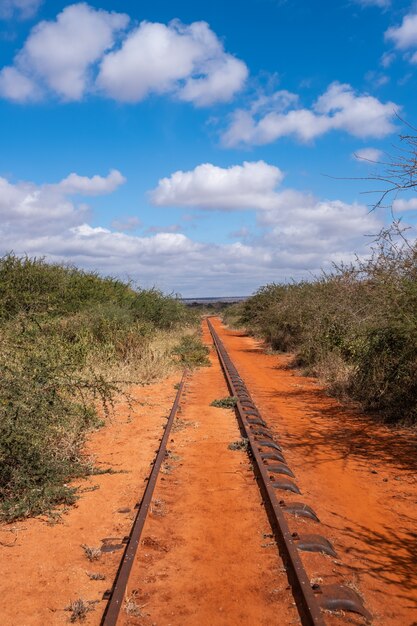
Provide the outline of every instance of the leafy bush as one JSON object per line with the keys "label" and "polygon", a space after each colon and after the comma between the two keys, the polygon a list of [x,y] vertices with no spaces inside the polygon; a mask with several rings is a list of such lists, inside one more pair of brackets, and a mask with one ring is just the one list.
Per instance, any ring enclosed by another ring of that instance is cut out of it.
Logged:
{"label": "leafy bush", "polygon": [[178,345],[173,348],[173,353],[185,367],[207,366],[211,364],[208,358],[209,350],[202,342],[199,336],[195,334],[191,335],[187,335],[183,337]]}
{"label": "leafy bush", "polygon": [[211,406],[218,408],[222,408],[231,409],[235,408],[237,404],[237,398],[233,396],[229,396],[222,398],[213,400],[210,405]]}
{"label": "leafy bush", "polygon": [[235,316],[238,312],[240,324],[265,339],[274,349],[295,352],[297,363],[305,368],[307,372],[324,376],[333,393],[353,398],[361,402],[366,409],[379,412],[384,419],[394,422],[417,422],[417,244],[408,242],[397,223],[381,233],[370,259],[347,266],[335,267],[331,273],[322,275],[313,281],[290,284],[271,284],[260,288],[257,293],[233,311],[228,311],[227,315]]}
{"label": "leafy bush", "polygon": [[180,301],[153,290],[134,290],[131,286],[111,278],[105,278],[70,267],[46,264],[42,259],[21,258],[11,254],[0,259],[0,517],[13,519],[46,511],[58,503],[71,504],[77,495],[67,482],[92,470],[81,453],[86,432],[100,424],[98,410],[108,413],[117,394],[122,391],[124,383],[146,381],[162,373],[168,362],[175,364],[168,347],[160,347],[160,343],[165,342],[168,329],[173,341],[194,321]]}

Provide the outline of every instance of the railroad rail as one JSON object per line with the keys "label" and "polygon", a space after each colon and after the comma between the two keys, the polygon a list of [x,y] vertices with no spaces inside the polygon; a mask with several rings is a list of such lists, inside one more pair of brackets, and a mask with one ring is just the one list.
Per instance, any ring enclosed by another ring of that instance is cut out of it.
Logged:
{"label": "railroad rail", "polygon": [[291,533],[286,515],[304,516],[319,524],[319,519],[315,512],[306,504],[299,502],[288,504],[277,496],[277,492],[286,492],[301,493],[293,479],[294,475],[284,459],[281,445],[275,441],[274,436],[263,419],[237,369],[230,358],[211,321],[207,319],[208,326],[231,394],[237,399],[236,411],[242,433],[247,441],[260,488],[272,528],[285,565],[302,624],[306,626],[325,626],[323,610],[339,610],[357,613],[370,620],[371,615],[364,606],[362,599],[352,588],[342,585],[329,585],[311,584],[299,553],[301,551],[316,552],[336,556],[333,546],[326,538],[318,534],[302,535]]}
{"label": "railroad rail", "polygon": [[160,468],[166,456],[166,448],[172,425],[177,413],[184,388],[187,372],[185,371],[181,381],[171,410],[169,415],[155,460],[141,501],[138,505],[137,513],[131,529],[130,535],[124,539],[126,546],[112,589],[106,592],[103,599],[108,600],[101,622],[101,626],[115,626],[125,597],[126,588],[139,544],[142,532],[149,509]]}
{"label": "railroad rail", "polygon": [[[336,556],[333,546],[326,538],[318,534],[303,535],[291,532],[287,517],[293,515],[309,519],[318,524],[320,519],[311,507],[302,502],[284,501],[282,493],[300,494],[294,475],[285,460],[281,446],[263,418],[210,320],[206,319],[230,393],[237,399],[236,412],[242,436],[248,441],[248,448],[273,533],[286,569],[294,600],[303,626],[325,626],[323,610],[354,612],[371,621],[371,616],[365,607],[360,596],[350,587],[333,584],[329,585],[311,584],[300,555],[302,551],[316,552]],[[188,372],[184,372],[148,479],[141,501],[137,506],[137,513],[129,535],[123,541],[125,548],[112,588],[103,597],[107,602],[100,626],[116,626],[125,597],[127,585],[151,502],[160,469],[166,455],[167,444],[173,422],[178,411]]]}

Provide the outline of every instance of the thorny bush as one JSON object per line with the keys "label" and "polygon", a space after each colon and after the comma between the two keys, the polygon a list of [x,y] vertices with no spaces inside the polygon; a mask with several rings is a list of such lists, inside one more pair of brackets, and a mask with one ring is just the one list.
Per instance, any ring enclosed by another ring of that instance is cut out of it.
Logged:
{"label": "thorny bush", "polygon": [[381,232],[373,247],[370,259],[357,261],[349,266],[335,266],[331,273],[324,273],[315,280],[289,284],[270,284],[262,287],[244,303],[225,311],[226,319],[237,320],[250,331],[264,338],[274,350],[295,352],[297,364],[305,368],[306,372],[318,375],[326,381],[331,393],[358,400],[365,409],[378,412],[384,420],[397,423],[417,423],[417,244],[407,240],[399,222],[394,222],[391,226]]}
{"label": "thorny bush", "polygon": [[[87,431],[101,424],[98,411],[105,416],[125,383],[149,380],[165,372],[158,365],[176,364],[176,357],[172,353],[175,343],[194,328],[194,320],[179,299],[164,295],[156,290],[136,290],[120,281],[69,267],[48,264],[41,259],[20,258],[11,254],[0,259],[0,518],[10,520],[47,511],[59,504],[71,504],[77,495],[69,483],[74,477],[84,475],[93,469],[83,455],[83,445]],[[126,381],[126,373],[134,378]]]}

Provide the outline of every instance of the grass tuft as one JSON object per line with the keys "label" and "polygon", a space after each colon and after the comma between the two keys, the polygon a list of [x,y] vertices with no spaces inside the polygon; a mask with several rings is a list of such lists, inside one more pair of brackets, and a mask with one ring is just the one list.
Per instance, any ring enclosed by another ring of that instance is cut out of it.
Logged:
{"label": "grass tuft", "polygon": [[249,440],[246,438],[242,438],[242,439],[232,442],[228,445],[228,449],[236,451],[238,450],[247,451],[249,446]]}
{"label": "grass tuft", "polygon": [[86,618],[88,613],[94,610],[93,603],[89,601],[85,601],[80,598],[73,601],[65,608],[65,611],[71,612],[70,619],[69,617],[71,623],[74,623],[78,621],[84,621]]}
{"label": "grass tuft", "polygon": [[89,546],[85,544],[80,545],[84,551],[84,553],[86,557],[90,562],[97,561],[101,558],[102,553],[100,547],[95,547]]}
{"label": "grass tuft", "polygon": [[228,396],[220,399],[216,399],[211,402],[210,406],[217,407],[215,408],[220,408],[233,409],[237,404],[238,399],[236,397],[232,396]]}

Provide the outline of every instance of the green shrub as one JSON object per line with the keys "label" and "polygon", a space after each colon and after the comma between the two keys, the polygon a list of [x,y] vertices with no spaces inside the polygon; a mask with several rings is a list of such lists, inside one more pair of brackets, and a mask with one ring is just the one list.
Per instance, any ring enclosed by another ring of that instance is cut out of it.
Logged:
{"label": "green shrub", "polygon": [[276,285],[272,284],[262,287],[240,307],[240,324],[264,339],[274,349],[294,352],[297,364],[303,366],[307,372],[324,376],[334,393],[359,400],[366,409],[379,412],[381,417],[393,422],[417,422],[417,360],[417,244],[406,241],[396,223],[392,228],[382,232],[370,258],[348,266],[334,267],[333,271],[308,282]]}
{"label": "green shrub", "polygon": [[[70,505],[76,497],[75,490],[67,485],[74,477],[84,475],[92,470],[83,455],[83,446],[87,431],[100,425],[98,410],[109,412],[116,396],[128,381],[121,373],[128,371],[145,371],[146,380],[152,379],[152,368],[165,364],[166,358],[164,354],[158,360],[151,344],[168,329],[173,335],[193,322],[181,301],[154,290],[134,290],[130,285],[71,267],[47,264],[43,259],[20,258],[10,254],[0,259],[0,517],[10,520],[46,511],[61,503]],[[189,359],[197,358],[188,345]]]}
{"label": "green shrub", "polygon": [[218,408],[223,408],[232,409],[236,407],[238,401],[236,397],[232,396],[228,396],[220,399],[216,399],[211,402],[210,406],[212,406]]}
{"label": "green shrub", "polygon": [[207,366],[211,364],[208,358],[209,350],[202,342],[199,336],[195,335],[187,335],[183,337],[178,345],[174,347],[173,352],[183,366],[191,368],[201,366]]}

